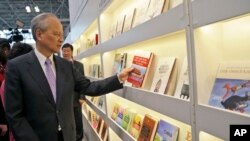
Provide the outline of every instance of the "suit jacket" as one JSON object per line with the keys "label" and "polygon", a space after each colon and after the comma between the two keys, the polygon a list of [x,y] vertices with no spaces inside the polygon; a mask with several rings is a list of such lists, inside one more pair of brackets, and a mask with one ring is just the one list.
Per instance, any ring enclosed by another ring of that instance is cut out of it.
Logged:
{"label": "suit jacket", "polygon": [[58,135],[58,125],[61,125],[64,141],[75,141],[76,134],[75,131],[75,125],[73,109],[73,99],[74,91],[91,96],[97,96],[122,88],[122,84],[118,80],[117,76],[113,76],[100,81],[92,82],[77,71],[76,71],[70,62],[54,55],[54,59],[56,70],[56,85],[57,91],[56,104],[54,101],[50,87],[40,64],[33,50],[32,52],[16,58],[9,61],[7,65],[5,90],[6,112],[7,119],[14,133],[14,135],[17,141],[57,141]]}
{"label": "suit jacket", "polygon": [[74,65],[75,69],[81,73],[83,74],[81,75],[85,75],[84,71],[84,67],[83,64],[75,60],[73,62],[73,67]]}

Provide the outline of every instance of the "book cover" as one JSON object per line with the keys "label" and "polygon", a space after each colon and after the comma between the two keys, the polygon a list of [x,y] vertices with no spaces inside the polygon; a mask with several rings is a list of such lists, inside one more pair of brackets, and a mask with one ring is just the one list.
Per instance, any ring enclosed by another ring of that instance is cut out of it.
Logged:
{"label": "book cover", "polygon": [[158,63],[157,64],[156,69],[153,80],[150,90],[157,93],[164,94],[168,84],[169,85],[171,84],[168,82],[171,75],[173,71],[172,70],[173,67],[175,63],[176,58],[174,57],[166,57],[164,58],[160,58]]}
{"label": "book cover", "polygon": [[178,98],[185,99],[185,100],[189,100],[189,81],[188,70],[188,66],[187,57],[186,56],[184,60],[183,61],[183,62],[179,78],[176,89],[174,96]]}
{"label": "book cover", "polygon": [[100,117],[99,116],[98,123],[96,130],[99,135],[101,130],[102,129],[103,123],[104,122],[102,118]]}
{"label": "book cover", "polygon": [[209,101],[209,105],[217,107],[234,111],[246,114],[250,114],[250,108],[249,104],[250,102],[250,65],[242,63],[243,64],[234,64],[236,65],[229,63],[231,64],[220,64],[214,84]]}
{"label": "book cover", "polygon": [[119,124],[121,127],[122,123],[122,122],[124,114],[125,108],[124,107],[120,105],[119,108],[118,114],[116,120],[115,120],[117,124]]}
{"label": "book cover", "polygon": [[154,136],[154,141],[177,141],[177,139],[179,128],[163,120],[160,120],[158,126],[155,137]]}
{"label": "book cover", "polygon": [[187,131],[185,139],[185,141],[192,141],[192,135],[190,131]]}
{"label": "book cover", "polygon": [[125,32],[131,29],[131,28],[133,24],[135,12],[135,9],[134,9],[130,11],[126,14],[125,19],[124,25],[123,32]]}
{"label": "book cover", "polygon": [[125,15],[123,16],[122,16],[118,19],[117,24],[116,36],[122,34],[123,32],[124,23],[125,19]]}
{"label": "book cover", "polygon": [[131,83],[133,87],[135,87],[139,88],[144,86],[144,81],[147,77],[148,73],[148,68],[149,68],[153,57],[153,53],[148,51],[138,50],[135,53],[135,54],[132,61],[132,65],[131,67],[135,68],[134,69],[130,74],[127,80],[127,82]]}
{"label": "book cover", "polygon": [[126,108],[124,111],[123,115],[122,124],[121,125],[123,129],[128,130],[129,125],[130,125],[133,118],[135,114],[135,111],[133,111],[129,108]]}
{"label": "book cover", "polygon": [[158,124],[158,120],[151,116],[147,114],[146,114],[143,120],[142,126],[139,136],[138,141],[153,141],[156,130]]}
{"label": "book cover", "polygon": [[147,10],[147,14],[146,12],[147,17],[146,20],[149,20],[159,15],[163,12],[163,8],[164,6],[165,0],[151,0],[150,3],[149,8]]}
{"label": "book cover", "polygon": [[120,105],[118,103],[114,103],[113,110],[112,115],[111,113],[111,117],[113,120],[117,120],[116,119],[118,115]]}
{"label": "book cover", "polygon": [[131,135],[136,139],[138,138],[140,132],[141,126],[142,128],[143,116],[141,115],[136,113],[132,119],[131,123],[128,128],[128,131],[130,134]]}
{"label": "book cover", "polygon": [[104,140],[106,138],[104,137],[108,135],[107,134],[108,126],[107,125],[104,121],[103,126],[101,133],[101,139]]}
{"label": "book cover", "polygon": [[106,112],[105,107],[106,103],[105,105],[106,101],[105,103],[105,98],[103,94],[101,97],[100,95],[97,106],[104,112]]}
{"label": "book cover", "polygon": [[135,12],[134,21],[132,25],[132,27],[134,27],[138,25],[143,23],[144,22],[145,22],[147,17],[146,17],[148,6],[149,8],[150,0],[144,0],[140,5],[140,7],[136,8]]}
{"label": "book cover", "polygon": [[113,75],[118,73],[121,72],[125,67],[126,69],[127,54],[128,53],[117,53],[116,55],[115,53],[114,65],[113,66],[112,73]]}

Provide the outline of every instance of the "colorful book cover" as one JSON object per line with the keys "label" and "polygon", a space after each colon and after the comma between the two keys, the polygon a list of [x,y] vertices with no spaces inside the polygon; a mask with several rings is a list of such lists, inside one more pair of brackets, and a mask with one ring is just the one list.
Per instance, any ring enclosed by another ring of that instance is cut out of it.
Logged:
{"label": "colorful book cover", "polygon": [[179,79],[177,85],[176,90],[174,95],[175,97],[187,100],[189,100],[189,81],[188,70],[188,66],[187,57],[185,57],[185,60],[184,58],[182,66]]}
{"label": "colorful book cover", "polygon": [[146,114],[143,120],[142,126],[139,136],[138,141],[153,141],[155,134],[158,123],[158,120],[151,116]]}
{"label": "colorful book cover", "polygon": [[212,91],[209,101],[209,105],[238,112],[246,114],[250,114],[250,105],[249,107],[250,101],[250,65],[247,65],[243,63],[241,64],[235,64],[237,65],[229,64],[221,64],[218,71]]}
{"label": "colorful book cover", "polygon": [[160,58],[158,63],[157,64],[156,69],[153,80],[150,90],[157,93],[164,94],[167,87],[168,84],[169,86],[169,79],[173,71],[172,70],[173,67],[176,59],[175,57],[167,57],[163,58]]}
{"label": "colorful book cover", "polygon": [[125,68],[126,68],[127,54],[128,53],[117,53],[116,55],[115,53],[114,66],[113,64],[112,74],[116,74],[120,72]]}
{"label": "colorful book cover", "polygon": [[118,114],[116,120],[115,120],[117,124],[122,125],[122,122],[124,114],[125,108],[124,107],[120,105],[119,108]]}
{"label": "colorful book cover", "polygon": [[129,76],[127,80],[127,82],[131,83],[133,87],[139,87],[137,88],[143,87],[144,83],[144,81],[147,77],[148,73],[148,69],[150,66],[153,56],[152,52],[140,50],[137,50],[135,53],[135,54],[132,61],[132,66],[134,69],[130,75]]}
{"label": "colorful book cover", "polygon": [[128,130],[129,125],[130,125],[133,118],[135,114],[135,112],[128,108],[127,107],[124,111],[123,117],[122,124],[121,124],[123,129]]}
{"label": "colorful book cover", "polygon": [[113,120],[117,120],[116,119],[118,115],[120,105],[118,103],[114,103],[113,111],[111,115],[111,117]]}
{"label": "colorful book cover", "polygon": [[140,132],[141,126],[142,128],[143,116],[139,114],[135,114],[132,120],[130,126],[129,124],[128,130],[131,136],[132,135],[136,140],[138,137]]}
{"label": "colorful book cover", "polygon": [[163,120],[160,120],[158,126],[156,134],[154,138],[154,141],[177,141],[177,139],[179,128]]}

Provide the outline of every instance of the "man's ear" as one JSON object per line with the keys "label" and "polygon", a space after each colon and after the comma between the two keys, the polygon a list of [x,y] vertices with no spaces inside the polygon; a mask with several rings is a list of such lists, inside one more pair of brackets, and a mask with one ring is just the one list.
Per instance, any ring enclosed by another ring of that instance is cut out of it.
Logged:
{"label": "man's ear", "polygon": [[41,29],[36,29],[35,33],[37,40],[42,40],[43,34],[42,35],[43,31],[42,33]]}

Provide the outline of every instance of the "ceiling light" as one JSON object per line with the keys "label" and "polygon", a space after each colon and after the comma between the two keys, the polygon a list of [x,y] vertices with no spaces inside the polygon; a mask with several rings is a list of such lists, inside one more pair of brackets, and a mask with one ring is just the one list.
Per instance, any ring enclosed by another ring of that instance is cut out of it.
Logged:
{"label": "ceiling light", "polygon": [[40,12],[40,10],[38,6],[36,6],[34,7],[35,11],[36,12]]}
{"label": "ceiling light", "polygon": [[30,13],[31,11],[30,6],[26,6],[25,8],[27,13]]}

